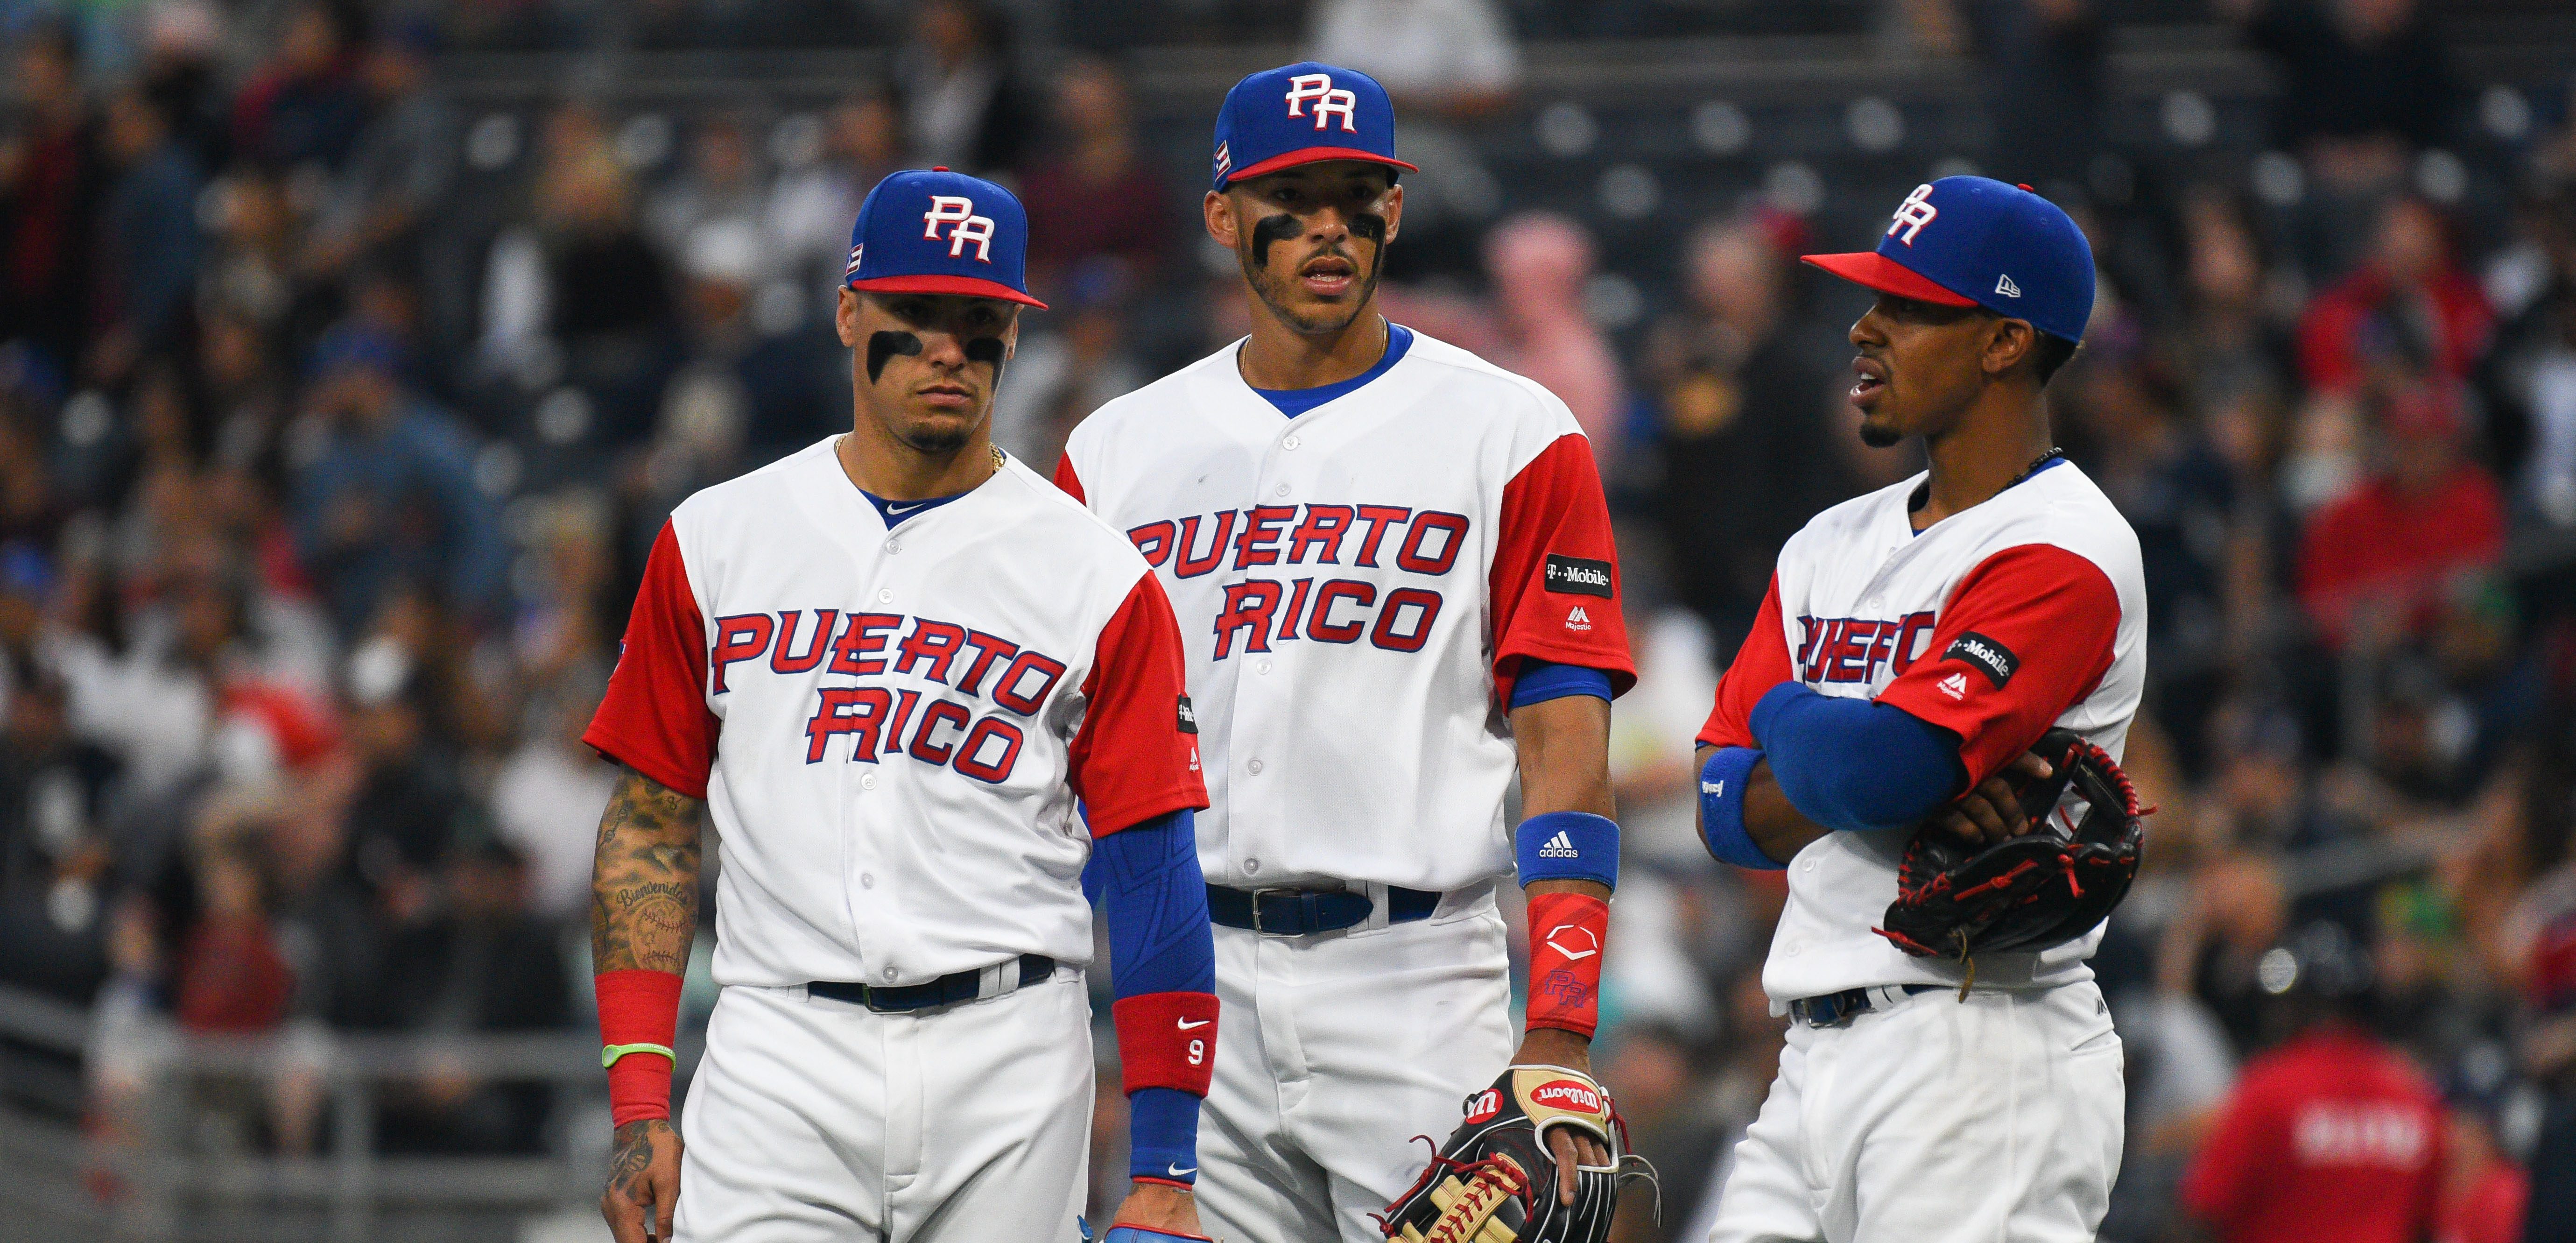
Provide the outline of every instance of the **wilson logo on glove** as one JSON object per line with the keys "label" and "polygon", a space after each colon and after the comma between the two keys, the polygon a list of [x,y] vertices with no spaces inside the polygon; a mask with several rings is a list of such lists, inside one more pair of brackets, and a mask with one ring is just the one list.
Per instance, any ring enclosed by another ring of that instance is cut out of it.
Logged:
{"label": "wilson logo on glove", "polygon": [[1464,1118],[1465,1124],[1474,1125],[1490,1121],[1500,1113],[1502,1106],[1501,1094],[1497,1089],[1489,1088],[1472,1096],[1468,1100]]}
{"label": "wilson logo on glove", "polygon": [[1603,1108],[1600,1093],[1589,1085],[1568,1079],[1544,1084],[1531,1092],[1532,1102],[1561,1109],[1598,1112]]}

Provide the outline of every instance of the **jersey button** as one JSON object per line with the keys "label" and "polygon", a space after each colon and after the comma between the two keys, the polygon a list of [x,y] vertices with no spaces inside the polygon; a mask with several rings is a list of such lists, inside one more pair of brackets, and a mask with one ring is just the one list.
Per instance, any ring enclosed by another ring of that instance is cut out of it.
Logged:
{"label": "jersey button", "polygon": [[1801,871],[1812,872],[1816,869],[1816,861],[1812,859],[1804,861],[1801,865]]}
{"label": "jersey button", "polygon": [[1286,497],[1290,495],[1291,489],[1290,485],[1283,483],[1275,487],[1275,495],[1279,497]]}
{"label": "jersey button", "polygon": [[1266,675],[1272,671],[1272,665],[1271,661],[1264,659],[1256,663],[1256,672],[1262,675]]}
{"label": "jersey button", "polygon": [[891,589],[880,589],[877,594],[877,599],[880,604],[891,603],[894,597]]}
{"label": "jersey button", "polygon": [[872,874],[862,873],[861,882],[863,889],[872,889],[874,885],[874,879]]}
{"label": "jersey button", "polygon": [[1802,947],[1800,943],[1792,942],[1785,949],[1786,956],[1795,957],[1800,954]]}
{"label": "jersey button", "polygon": [[902,543],[898,540],[889,540],[885,548],[889,554],[899,554],[902,550]]}
{"label": "jersey button", "polygon": [[1255,857],[1247,857],[1243,865],[1244,871],[1248,874],[1257,874],[1261,867],[1261,861]]}
{"label": "jersey button", "polygon": [[1257,758],[1247,761],[1247,771],[1253,774],[1259,774],[1263,769],[1263,762]]}
{"label": "jersey button", "polygon": [[897,977],[898,973],[896,968],[889,966],[882,971],[881,978],[889,982],[894,981]]}
{"label": "jersey button", "polygon": [[1302,442],[1298,436],[1292,434],[1284,438],[1280,444],[1283,449],[1293,451],[1299,448]]}
{"label": "jersey button", "polygon": [[863,774],[859,783],[862,789],[871,791],[876,788],[876,777],[872,774]]}

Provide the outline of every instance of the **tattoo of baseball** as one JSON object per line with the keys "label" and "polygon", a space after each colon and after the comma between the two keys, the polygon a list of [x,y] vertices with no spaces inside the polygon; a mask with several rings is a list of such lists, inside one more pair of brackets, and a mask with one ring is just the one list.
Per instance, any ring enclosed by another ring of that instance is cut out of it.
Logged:
{"label": "tattoo of baseball", "polygon": [[591,912],[595,972],[639,968],[676,972],[684,971],[698,917],[699,835],[704,816],[704,802],[679,794],[631,770],[621,778],[604,813],[597,844]]}
{"label": "tattoo of baseball", "polygon": [[601,1211],[617,1243],[640,1243],[670,1239],[679,1185],[681,1141],[667,1119],[650,1119],[627,1123],[616,1129],[607,1183],[601,1201]]}

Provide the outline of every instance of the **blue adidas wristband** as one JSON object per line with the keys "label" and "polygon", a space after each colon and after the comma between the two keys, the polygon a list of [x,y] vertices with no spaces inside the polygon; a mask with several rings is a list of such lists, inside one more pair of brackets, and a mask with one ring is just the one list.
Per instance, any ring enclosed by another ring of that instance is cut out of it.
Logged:
{"label": "blue adidas wristband", "polygon": [[1616,890],[1619,861],[1619,827],[1615,821],[1596,814],[1569,811],[1545,813],[1525,819],[1516,828],[1517,879],[1524,885],[1543,880],[1587,880]]}
{"label": "blue adidas wristband", "polygon": [[1718,860],[1751,869],[1782,870],[1787,864],[1769,859],[1751,839],[1743,818],[1743,796],[1753,767],[1765,757],[1761,750],[1741,747],[1719,747],[1701,770],[1699,795],[1702,835],[1711,853]]}

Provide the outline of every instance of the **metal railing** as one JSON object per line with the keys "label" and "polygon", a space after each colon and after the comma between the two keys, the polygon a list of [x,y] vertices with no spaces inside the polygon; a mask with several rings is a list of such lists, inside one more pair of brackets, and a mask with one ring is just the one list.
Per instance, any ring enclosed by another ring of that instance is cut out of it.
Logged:
{"label": "metal railing", "polygon": [[[300,1030],[247,1038],[192,1035],[155,1021],[110,1022],[56,999],[0,987],[0,1205],[0,1238],[156,1243],[517,1239],[521,1220],[553,1213],[577,1214],[596,1204],[609,1130],[595,1038],[577,1031],[521,1035],[324,1033]],[[420,1079],[433,1068],[454,1068],[486,1083],[545,1084],[554,1099],[541,1154],[522,1156],[408,1156],[380,1152],[378,1112],[385,1091]],[[286,1154],[208,1140],[205,1089],[272,1083],[291,1075],[319,1090],[322,1141],[314,1153]],[[100,1063],[112,1063],[124,1107],[106,1127],[95,1088]],[[695,1066],[703,1041],[685,1034],[679,1049],[682,1075]]]}

